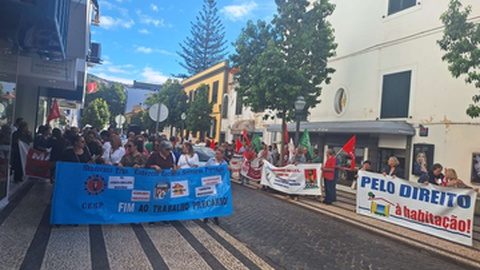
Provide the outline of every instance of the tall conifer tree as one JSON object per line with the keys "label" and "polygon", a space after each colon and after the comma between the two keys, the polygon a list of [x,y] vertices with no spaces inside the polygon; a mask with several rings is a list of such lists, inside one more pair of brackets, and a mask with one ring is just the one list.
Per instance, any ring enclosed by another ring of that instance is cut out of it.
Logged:
{"label": "tall conifer tree", "polygon": [[215,0],[204,0],[203,9],[196,18],[196,23],[191,22],[191,37],[187,37],[183,44],[179,44],[181,48],[181,52],[177,52],[183,59],[183,63],[179,64],[187,70],[187,74],[180,74],[175,76],[185,78],[199,73],[222,61],[226,55],[226,51],[225,28],[217,14],[218,12]]}

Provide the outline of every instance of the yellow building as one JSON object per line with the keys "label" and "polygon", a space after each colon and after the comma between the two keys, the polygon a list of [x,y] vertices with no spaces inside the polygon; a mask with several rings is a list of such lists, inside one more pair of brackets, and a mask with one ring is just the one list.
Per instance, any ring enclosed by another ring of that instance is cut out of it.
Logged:
{"label": "yellow building", "polygon": [[[215,65],[208,69],[189,78],[182,81],[183,90],[184,90],[188,97],[188,102],[192,102],[195,96],[194,92],[203,84],[207,85],[208,89],[209,102],[213,103],[212,113],[211,115],[213,119],[211,125],[210,131],[205,136],[211,139],[214,138],[216,142],[223,141],[225,140],[225,133],[220,131],[221,117],[222,106],[224,94],[228,93],[229,77],[229,73],[230,69],[228,60],[227,60]],[[200,138],[199,134],[193,134],[194,138]]]}

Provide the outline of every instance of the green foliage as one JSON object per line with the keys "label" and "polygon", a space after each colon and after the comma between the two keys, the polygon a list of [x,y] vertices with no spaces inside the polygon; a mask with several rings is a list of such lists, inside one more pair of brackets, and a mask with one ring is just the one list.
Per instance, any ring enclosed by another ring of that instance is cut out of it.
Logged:
{"label": "green foliage", "polygon": [[81,120],[81,124],[83,125],[89,124],[102,130],[108,122],[110,118],[110,114],[108,105],[106,101],[101,98],[97,98],[89,103],[85,110],[83,112]]}
{"label": "green foliage", "polygon": [[0,81],[0,96],[3,95],[3,89],[4,87],[2,83]]}
{"label": "green foliage", "polygon": [[225,50],[226,52],[225,28],[217,14],[218,12],[215,0],[204,0],[203,9],[197,17],[196,15],[196,23],[191,22],[191,37],[187,37],[183,45],[179,44],[181,48],[181,52],[177,52],[183,59],[183,63],[179,64],[187,70],[188,75],[182,74],[176,76],[185,78],[196,74],[207,69],[223,60],[226,55]]}
{"label": "green foliage", "polygon": [[309,2],[305,0],[293,1],[283,1],[277,0],[278,13],[270,25],[261,20],[255,24],[250,21],[235,43],[236,53],[230,57],[234,65],[241,70],[234,75],[240,86],[236,88],[238,94],[244,98],[244,103],[252,108],[256,113],[265,109],[270,109],[277,112],[277,116],[288,120],[293,117],[294,109],[294,102],[297,96],[303,95],[307,103],[306,110],[318,104],[321,91],[320,83],[330,83],[329,74],[334,73],[333,69],[327,67],[327,59],[335,55],[336,44],[334,42],[333,29],[326,19],[334,10],[334,6],[326,0],[322,0],[314,5],[312,10],[305,12]]}
{"label": "green foliage", "polygon": [[[320,101],[321,89],[321,84],[330,82],[330,76],[335,70],[327,66],[327,60],[335,55],[335,50],[337,46],[334,41],[333,29],[327,19],[333,12],[335,6],[327,0],[320,0],[307,12],[308,0],[276,0],[278,14],[275,15],[273,21],[269,24],[263,21],[249,22],[234,44],[236,51],[230,58],[234,66],[240,70],[234,74],[239,85],[236,89],[239,96],[243,98],[244,104],[251,107],[254,112],[260,112],[266,109],[275,112],[271,115],[266,113],[264,117],[278,117],[282,119],[282,125],[287,121],[293,119],[294,113],[294,102],[298,96],[303,96],[306,102],[305,111],[315,107]],[[281,147],[283,152],[283,134]]]}
{"label": "green foliage", "polygon": [[151,134],[155,132],[155,127],[156,123],[150,118],[147,111],[143,111],[143,110],[133,115],[132,116],[131,120],[131,124],[135,124],[139,125],[142,129],[150,131],[149,132],[149,134]]}
{"label": "green foliage", "polygon": [[[437,41],[441,49],[446,52],[441,59],[449,64],[448,68],[453,77],[457,78],[463,75],[466,76],[465,81],[469,84],[473,84],[476,88],[480,88],[480,24],[471,22],[467,19],[472,10],[470,6],[464,8],[459,0],[451,0],[448,7],[447,11],[442,14],[440,18],[445,25],[444,34],[441,40]],[[467,108],[466,112],[470,117],[475,118],[480,116],[480,95],[475,95],[472,97],[473,103]]]}
{"label": "green foliage", "polygon": [[163,122],[158,125],[163,129],[163,127],[168,126],[179,128],[181,127],[181,114],[187,111],[187,100],[188,98],[186,94],[182,89],[181,83],[177,80],[168,79],[158,93],[149,96],[145,102],[145,104],[149,107],[159,102],[163,103],[167,107],[169,111],[168,118]]}
{"label": "green foliage", "polygon": [[97,82],[97,86],[98,92],[91,94],[87,94],[85,102],[86,107],[94,100],[100,98],[107,102],[109,110],[110,116],[109,121],[110,125],[115,123],[114,119],[117,115],[125,113],[126,100],[126,96],[125,92],[123,88],[120,84],[116,84],[108,85]]}
{"label": "green foliage", "polygon": [[208,102],[208,89],[206,85],[202,84],[196,91],[195,98],[188,107],[185,121],[186,129],[187,131],[195,133],[200,132],[200,139],[203,140],[206,132],[210,129],[211,123],[211,116],[213,105]]}

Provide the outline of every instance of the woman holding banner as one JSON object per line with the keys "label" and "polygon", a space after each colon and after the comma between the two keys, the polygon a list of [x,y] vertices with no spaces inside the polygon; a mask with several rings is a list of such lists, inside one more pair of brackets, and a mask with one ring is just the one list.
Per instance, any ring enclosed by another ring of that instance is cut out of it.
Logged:
{"label": "woman holding banner", "polygon": [[393,156],[389,158],[387,163],[388,165],[388,167],[383,171],[383,175],[386,176],[390,176],[393,178],[394,178],[398,177],[403,179],[404,177],[404,173],[403,169],[399,168],[398,166],[400,163],[396,157],[394,156]]}
{"label": "woman holding banner", "polygon": [[199,166],[199,160],[198,156],[195,152],[191,143],[187,142],[183,142],[182,149],[183,153],[179,158],[177,165],[177,169],[180,169],[195,168]]}
{"label": "woman holding banner", "polygon": [[[448,187],[461,188],[472,189],[472,187],[466,185],[463,181],[459,179],[455,170],[450,168],[449,169],[445,168],[445,172],[446,186]],[[477,188],[473,189],[477,192],[480,190]]]}
{"label": "woman holding banner", "polygon": [[124,155],[121,160],[118,166],[122,168],[125,167],[132,167],[135,169],[144,167],[147,161],[147,157],[143,152],[143,141],[136,139],[130,142],[127,142],[126,147],[128,151],[129,149],[129,153]]}
{"label": "woman holding banner", "polygon": [[111,147],[106,151],[104,153],[102,157],[104,159],[104,163],[108,165],[112,165],[117,166],[120,162],[122,158],[125,154],[125,150],[123,146],[122,148],[122,143],[121,139],[118,135],[114,134],[112,135],[111,136]]}

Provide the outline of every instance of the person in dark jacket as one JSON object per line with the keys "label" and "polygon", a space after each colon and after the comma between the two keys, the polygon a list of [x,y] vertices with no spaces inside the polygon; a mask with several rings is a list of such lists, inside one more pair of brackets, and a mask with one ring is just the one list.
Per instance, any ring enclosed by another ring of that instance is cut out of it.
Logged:
{"label": "person in dark jacket", "polygon": [[18,183],[23,181],[23,169],[20,155],[19,143],[22,142],[29,144],[33,141],[31,133],[28,129],[28,124],[26,121],[22,121],[19,125],[18,130],[12,134],[12,152],[11,156],[12,156],[11,164],[14,171],[14,182]]}
{"label": "person in dark jacket", "polygon": [[91,156],[87,147],[86,148],[86,143],[84,138],[81,136],[77,135],[71,138],[72,143],[72,147],[68,147],[63,153],[62,156],[61,161],[67,162],[80,163],[92,163]]}
{"label": "person in dark jacket", "polygon": [[56,162],[57,163],[60,159],[61,161],[62,156],[67,144],[66,140],[63,137],[60,129],[56,128],[52,130],[52,136],[49,141],[49,146],[51,147],[50,158],[50,181],[53,185],[55,181]]}
{"label": "person in dark jacket", "polygon": [[418,180],[419,183],[427,184],[440,185],[441,185],[444,178],[444,176],[442,173],[443,167],[440,163],[435,163],[427,173],[422,174]]}
{"label": "person in dark jacket", "polygon": [[46,125],[39,127],[39,132],[36,136],[34,140],[33,148],[38,151],[47,152],[47,148],[50,148],[49,141],[51,133],[52,130],[50,126]]}
{"label": "person in dark jacket", "polygon": [[388,167],[383,171],[383,175],[386,176],[391,176],[392,178],[396,178],[396,177],[404,179],[404,170],[399,167],[400,163],[396,157],[394,156],[393,156],[388,159]]}

